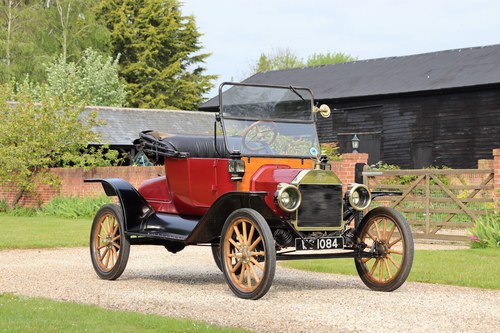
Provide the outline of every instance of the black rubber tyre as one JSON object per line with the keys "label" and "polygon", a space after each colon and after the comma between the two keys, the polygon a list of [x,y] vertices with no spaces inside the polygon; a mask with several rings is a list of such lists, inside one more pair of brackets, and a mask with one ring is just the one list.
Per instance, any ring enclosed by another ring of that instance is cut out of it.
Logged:
{"label": "black rubber tyre", "polygon": [[130,250],[130,243],[124,233],[124,221],[121,208],[115,204],[108,204],[101,207],[97,213],[93,221],[90,237],[90,252],[92,263],[96,273],[101,279],[114,280],[118,278],[123,272],[127,264]]}
{"label": "black rubber tyre", "polygon": [[363,218],[356,233],[357,238],[362,242],[366,243],[368,247],[363,251],[367,252],[374,247],[377,254],[376,258],[356,258],[355,263],[357,271],[362,281],[372,290],[389,292],[397,289],[405,282],[411,270],[414,254],[414,245],[411,230],[407,221],[399,212],[392,208],[386,207],[377,207],[372,210]]}
{"label": "black rubber tyre", "polygon": [[243,208],[235,211],[227,218],[222,231],[221,240],[221,247],[222,269],[226,280],[233,293],[239,297],[245,299],[258,299],[265,295],[271,287],[274,277],[276,265],[276,254],[274,240],[270,229],[266,221],[261,214],[251,209]]}
{"label": "black rubber tyre", "polygon": [[222,271],[221,252],[219,243],[212,243],[211,246],[212,253],[214,260],[215,263],[218,268],[218,269]]}

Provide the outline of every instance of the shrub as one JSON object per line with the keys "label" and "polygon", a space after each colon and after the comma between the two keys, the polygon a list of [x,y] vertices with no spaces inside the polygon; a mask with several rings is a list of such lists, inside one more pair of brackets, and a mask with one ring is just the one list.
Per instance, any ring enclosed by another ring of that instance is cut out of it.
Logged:
{"label": "shrub", "polygon": [[5,211],[8,215],[13,216],[19,216],[30,217],[38,215],[39,209],[32,207],[24,207],[16,206],[13,208],[7,207]]}
{"label": "shrub", "polygon": [[500,248],[500,214],[491,214],[485,215],[479,218],[475,223],[474,227],[470,229],[472,236],[470,236],[471,244],[471,248],[484,248],[489,247],[496,248]]}
{"label": "shrub", "polygon": [[337,146],[337,143],[323,143],[319,146],[321,146],[321,153],[327,155],[329,161],[340,161],[342,158],[340,152],[340,147]]}
{"label": "shrub", "polygon": [[[10,216],[22,216],[26,217],[37,216],[50,216],[66,218],[93,218],[98,209],[103,205],[112,202],[112,198],[104,195],[94,197],[84,197],[82,198],[74,196],[67,196],[69,197],[59,196],[54,198],[41,208],[25,207],[20,207],[10,208],[8,207],[3,211]],[[0,202],[0,213],[2,207]]]}
{"label": "shrub", "polygon": [[41,215],[62,217],[65,218],[92,218],[100,207],[105,204],[112,202],[112,198],[104,195],[96,197],[82,197],[84,198],[73,196],[58,196],[49,201],[42,209],[40,213]]}
{"label": "shrub", "polygon": [[7,200],[3,199],[0,199],[0,212],[6,212],[8,208],[8,204]]}

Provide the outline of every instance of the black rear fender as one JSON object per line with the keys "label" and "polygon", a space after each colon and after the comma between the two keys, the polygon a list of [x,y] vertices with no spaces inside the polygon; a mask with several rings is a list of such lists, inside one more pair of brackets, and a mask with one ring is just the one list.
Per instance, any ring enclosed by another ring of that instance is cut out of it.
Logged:
{"label": "black rear fender", "polygon": [[110,178],[106,179],[85,179],[84,182],[100,182],[107,196],[116,196],[118,197],[123,214],[125,227],[126,231],[135,229],[149,216],[154,213],[154,210],[134,187],[127,181],[117,178]]}
{"label": "black rear fender", "polygon": [[258,212],[264,217],[271,228],[276,228],[285,227],[279,216],[272,211],[265,202],[264,198],[268,192],[229,192],[219,197],[212,205],[205,215],[201,219],[199,223],[188,238],[186,242],[189,244],[204,243],[211,242],[217,239],[221,234],[223,226],[228,216],[234,211],[241,208],[251,208]]}

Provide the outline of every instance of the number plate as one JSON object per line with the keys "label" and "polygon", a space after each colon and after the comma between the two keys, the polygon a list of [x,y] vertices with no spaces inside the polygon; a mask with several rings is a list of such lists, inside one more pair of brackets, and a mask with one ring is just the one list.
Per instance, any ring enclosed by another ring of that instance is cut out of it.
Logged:
{"label": "number plate", "polygon": [[314,250],[337,249],[344,249],[344,239],[341,237],[327,237],[329,238],[309,239],[304,240],[299,238],[295,238],[295,246],[297,250]]}

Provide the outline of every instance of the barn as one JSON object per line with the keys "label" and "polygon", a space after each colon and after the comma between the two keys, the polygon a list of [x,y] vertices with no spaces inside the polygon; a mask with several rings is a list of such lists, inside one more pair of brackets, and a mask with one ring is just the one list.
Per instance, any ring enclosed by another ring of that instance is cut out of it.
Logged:
{"label": "barn", "polygon": [[[290,85],[311,88],[318,103],[330,105],[332,117],[318,120],[320,142],[337,142],[342,152],[352,152],[351,140],[355,134],[360,140],[359,152],[369,153],[369,164],[381,161],[405,168],[419,168],[431,166],[446,166],[454,168],[476,168],[478,159],[491,159],[492,149],[500,147],[500,45],[487,46],[450,50],[406,56],[366,60],[337,64],[258,73],[242,82],[248,83]],[[215,97],[199,107],[202,111],[214,111],[218,109],[218,98]]]}

